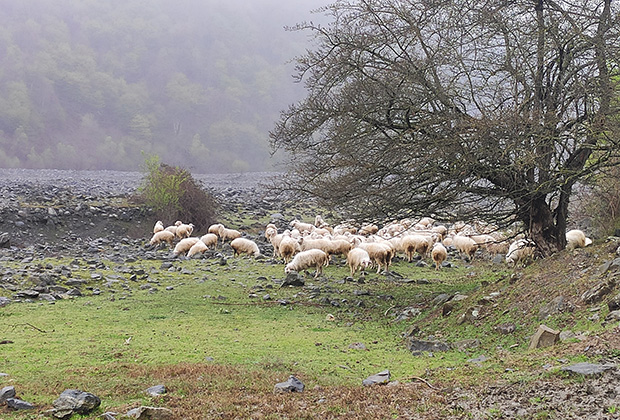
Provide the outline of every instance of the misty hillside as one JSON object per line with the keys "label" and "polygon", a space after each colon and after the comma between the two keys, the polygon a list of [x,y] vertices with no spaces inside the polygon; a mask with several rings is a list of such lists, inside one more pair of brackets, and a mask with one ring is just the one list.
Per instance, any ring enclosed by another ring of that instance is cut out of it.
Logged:
{"label": "misty hillside", "polygon": [[144,160],[143,153],[159,155],[162,161],[203,173],[271,170],[275,161],[270,156],[268,134],[282,110],[305,95],[302,86],[293,82],[293,65],[289,62],[311,45],[305,33],[285,31],[284,26],[322,17],[309,12],[330,2],[326,0],[298,0],[291,2],[272,0],[183,0],[179,1],[153,0],[0,0],[0,142],[0,167],[136,170]]}

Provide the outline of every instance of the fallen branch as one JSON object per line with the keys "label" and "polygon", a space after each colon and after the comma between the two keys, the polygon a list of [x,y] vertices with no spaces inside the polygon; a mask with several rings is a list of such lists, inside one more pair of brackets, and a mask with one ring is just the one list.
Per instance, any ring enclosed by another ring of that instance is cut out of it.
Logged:
{"label": "fallen branch", "polygon": [[47,333],[47,331],[41,329],[29,323],[25,323],[21,324],[14,324],[10,326],[14,329],[20,326],[28,326],[42,333]]}
{"label": "fallen branch", "polygon": [[430,388],[434,390],[435,390],[439,389],[433,386],[426,380],[420,377],[414,377],[416,376],[408,378],[406,379],[413,381],[418,381],[422,382],[428,386]]}

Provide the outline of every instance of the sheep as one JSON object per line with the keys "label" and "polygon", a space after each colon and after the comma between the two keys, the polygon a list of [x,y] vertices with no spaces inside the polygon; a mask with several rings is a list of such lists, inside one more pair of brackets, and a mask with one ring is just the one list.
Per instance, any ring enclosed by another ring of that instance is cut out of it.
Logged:
{"label": "sheep", "polygon": [[423,217],[419,222],[418,220],[417,225],[420,225],[424,227],[425,228],[427,228],[431,226],[435,223],[435,219],[434,219],[430,217]]}
{"label": "sheep", "polygon": [[360,235],[367,236],[375,234],[379,231],[379,229],[376,225],[372,224],[366,224],[361,227],[360,228],[358,232]]}
{"label": "sheep", "polygon": [[158,232],[153,235],[150,241],[150,245],[158,245],[162,243],[163,242],[165,242],[169,244],[169,246],[172,246],[175,235],[171,232],[164,230]]}
{"label": "sheep", "polygon": [[177,228],[183,223],[180,221],[176,221],[174,225],[169,226],[163,229],[172,233],[176,236],[176,232]]}
{"label": "sheep", "polygon": [[286,265],[285,270],[285,275],[293,271],[299,272],[303,270],[306,270],[311,267],[315,267],[316,269],[315,278],[322,274],[323,267],[328,266],[329,262],[329,258],[328,254],[318,249],[311,249],[298,253],[291,262]]}
{"label": "sheep", "polygon": [[201,240],[199,240],[190,248],[187,254],[187,258],[191,257],[196,254],[201,254],[208,250],[208,246]]}
{"label": "sheep", "polygon": [[373,263],[377,265],[377,274],[381,272],[381,268],[384,264],[385,270],[387,273],[389,270],[389,266],[394,255],[394,251],[391,246],[387,243],[380,243],[377,242],[373,243],[362,243],[357,246],[364,250],[369,254],[370,258]]}
{"label": "sheep", "polygon": [[460,254],[469,257],[470,260],[473,260],[474,255],[478,247],[476,241],[469,237],[457,234],[452,239],[452,245],[458,250]]}
{"label": "sheep", "polygon": [[158,220],[155,224],[153,230],[154,235],[156,233],[164,230],[164,226],[162,221],[160,220]]}
{"label": "sheep", "polygon": [[208,247],[209,247],[213,246],[214,250],[217,246],[218,238],[216,234],[212,233],[208,233],[200,237],[200,242],[201,241]]}
{"label": "sheep", "polygon": [[296,253],[300,250],[298,242],[294,239],[290,237],[286,236],[282,238],[279,244],[278,251],[279,255],[284,259],[285,264],[288,264]]}
{"label": "sheep", "polygon": [[441,242],[438,242],[433,245],[433,247],[431,251],[431,256],[436,266],[436,270],[440,270],[439,269],[441,265],[447,258],[447,251],[445,247]]}
{"label": "sheep", "polygon": [[362,272],[372,264],[369,254],[364,250],[360,248],[354,248],[349,251],[347,258],[347,263],[350,268],[351,276],[352,278],[357,271],[357,270],[361,268]]}
{"label": "sheep", "polygon": [[218,229],[218,235],[222,241],[229,240],[233,240],[241,237],[241,233],[239,231],[232,229],[225,228],[223,225],[220,225]]}
{"label": "sheep", "polygon": [[264,234],[265,238],[269,241],[272,236],[277,234],[277,227],[273,224],[268,224],[265,229],[265,233]]}
{"label": "sheep", "polygon": [[331,248],[330,241],[326,239],[317,239],[303,238],[303,237],[299,239],[300,249],[301,251],[305,251],[311,249],[319,249],[323,251],[329,255]]}
{"label": "sheep", "polygon": [[274,258],[280,256],[279,251],[279,247],[281,242],[285,236],[288,237],[288,236],[285,231],[285,233],[272,235],[269,240],[272,245],[273,249],[273,253],[272,255]]}
{"label": "sheep", "polygon": [[591,244],[592,240],[586,237],[583,231],[576,229],[566,232],[566,248],[570,250],[577,248],[585,247]]}
{"label": "sheep", "polygon": [[208,229],[208,233],[218,234],[220,227],[223,227],[223,225],[218,223],[219,224],[212,224]]}
{"label": "sheep", "polygon": [[178,226],[175,233],[177,238],[180,239],[186,238],[190,237],[193,232],[194,226],[194,225],[190,223],[191,224],[182,224]]}
{"label": "sheep", "polygon": [[413,255],[416,251],[422,258],[426,255],[431,245],[430,237],[426,237],[422,235],[414,234],[416,235],[407,235],[402,238],[401,243],[402,248],[407,256],[409,262],[411,262],[413,258]]}
{"label": "sheep", "polygon": [[189,238],[185,238],[178,242],[173,251],[174,256],[187,253],[191,248],[194,245],[199,241],[200,241],[200,238],[195,237],[191,237]]}
{"label": "sheep", "polygon": [[352,247],[351,243],[349,241],[340,239],[332,239],[329,243],[329,250],[328,255],[340,255],[346,258]]}
{"label": "sheep", "polygon": [[519,239],[511,243],[505,258],[507,264],[512,264],[515,268],[518,263],[526,259],[533,256],[535,245],[532,241],[525,239]]}
{"label": "sheep", "polygon": [[256,257],[260,255],[260,251],[257,245],[254,241],[244,238],[239,237],[232,240],[231,244],[230,244],[234,251],[234,256],[237,256],[243,253],[250,255],[252,255]]}
{"label": "sheep", "polygon": [[296,219],[290,222],[290,226],[297,230],[301,233],[311,233],[315,228],[315,226],[309,223],[303,223]]}

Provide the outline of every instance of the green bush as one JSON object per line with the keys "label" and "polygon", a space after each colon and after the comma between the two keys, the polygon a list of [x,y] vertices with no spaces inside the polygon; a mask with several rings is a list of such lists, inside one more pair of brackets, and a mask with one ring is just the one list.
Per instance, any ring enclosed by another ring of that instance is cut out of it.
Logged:
{"label": "green bush", "polygon": [[188,223],[193,223],[197,232],[205,229],[216,220],[216,213],[219,206],[215,198],[204,190],[199,182],[195,180],[189,172],[182,168],[161,163],[158,156],[152,156],[146,158],[143,170],[145,174],[137,194],[136,200],[153,209],[153,216],[155,220],[161,220],[165,223],[171,224],[178,220]]}

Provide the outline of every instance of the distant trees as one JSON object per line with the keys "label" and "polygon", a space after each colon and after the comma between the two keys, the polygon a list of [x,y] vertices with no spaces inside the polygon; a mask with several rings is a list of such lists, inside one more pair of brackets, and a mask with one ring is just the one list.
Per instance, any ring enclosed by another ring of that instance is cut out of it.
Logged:
{"label": "distant trees", "polygon": [[564,247],[570,197],[575,183],[619,162],[620,146],[618,86],[620,55],[620,26],[618,5],[610,0],[584,1],[519,0],[515,1],[370,0],[354,1],[341,0],[326,8],[333,20],[327,27],[306,23],[297,28],[314,32],[318,46],[297,60],[297,71],[308,92],[305,100],[286,109],[271,135],[273,147],[292,153],[290,189],[310,194],[360,217],[379,217],[435,214],[443,218],[480,218],[503,225],[520,221],[545,255]]}

